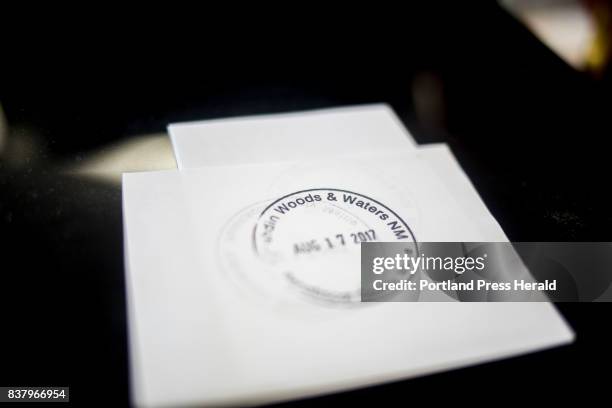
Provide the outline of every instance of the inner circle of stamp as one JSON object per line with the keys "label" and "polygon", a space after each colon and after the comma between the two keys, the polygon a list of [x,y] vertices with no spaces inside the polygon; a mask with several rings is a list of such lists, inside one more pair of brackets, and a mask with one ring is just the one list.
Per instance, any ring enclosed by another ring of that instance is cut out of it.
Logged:
{"label": "inner circle of stamp", "polygon": [[361,278],[360,273],[360,246],[361,242],[402,241],[416,245],[416,240],[412,231],[399,215],[379,201],[355,192],[332,188],[314,188],[285,195],[268,205],[261,213],[253,229],[252,244],[257,257],[266,265],[276,271],[275,276],[280,277],[293,290],[306,297],[324,302],[354,303],[360,301]]}

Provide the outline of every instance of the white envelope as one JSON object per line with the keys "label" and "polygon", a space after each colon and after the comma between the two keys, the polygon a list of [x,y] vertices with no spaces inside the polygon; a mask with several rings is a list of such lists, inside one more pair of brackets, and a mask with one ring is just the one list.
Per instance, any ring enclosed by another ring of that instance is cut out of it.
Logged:
{"label": "white envelope", "polygon": [[[195,404],[255,404],[320,394],[419,375],[536,350],[570,342],[574,335],[550,303],[384,303],[368,305],[330,301],[325,291],[315,292],[288,279],[287,271],[312,272],[300,275],[325,288],[354,283],[358,269],[356,246],[316,253],[314,257],[296,260],[285,251],[296,237],[310,237],[339,228],[350,229],[373,228],[387,240],[395,237],[371,215],[379,210],[401,217],[417,241],[474,241],[503,240],[503,233],[463,175],[440,147],[427,157],[427,153],[402,151],[395,154],[363,155],[352,158],[275,164],[216,166],[191,170],[125,174],[123,182],[132,390],[135,404],[149,406]],[[287,200],[323,192],[354,193],[378,207],[374,213],[361,207],[348,210],[332,202],[299,204],[282,217],[269,244],[264,233],[265,215]],[[431,160],[443,161],[432,169]],[[256,252],[278,245],[268,252]]]}
{"label": "white envelope", "polygon": [[208,165],[222,165],[296,161],[328,157],[333,158],[359,153],[367,153],[411,148],[415,146],[414,140],[388,105],[383,104],[357,106],[326,109],[301,112],[265,115],[172,124],[168,127],[177,163],[179,169],[196,168]]}

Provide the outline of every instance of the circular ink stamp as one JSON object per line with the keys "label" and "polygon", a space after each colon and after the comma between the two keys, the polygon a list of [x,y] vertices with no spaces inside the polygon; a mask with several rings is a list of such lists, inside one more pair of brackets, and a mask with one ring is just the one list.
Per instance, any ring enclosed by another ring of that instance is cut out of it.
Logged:
{"label": "circular ink stamp", "polygon": [[[222,231],[219,248],[223,265],[234,281],[265,296],[288,300],[298,298],[304,300],[340,305],[358,304],[361,299],[361,267],[360,244],[364,242],[404,242],[416,252],[416,239],[411,229],[401,216],[378,200],[356,192],[333,188],[313,188],[287,194],[271,202],[255,204],[238,213]],[[247,233],[250,239],[244,239]]]}

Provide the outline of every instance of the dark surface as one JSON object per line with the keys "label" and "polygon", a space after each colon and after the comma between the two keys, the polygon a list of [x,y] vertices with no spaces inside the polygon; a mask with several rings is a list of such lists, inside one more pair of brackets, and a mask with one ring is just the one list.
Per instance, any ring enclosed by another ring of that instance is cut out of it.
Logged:
{"label": "dark surface", "polygon": [[[72,401],[86,405],[129,402],[120,187],[110,184],[99,184],[59,173],[57,165],[75,162],[91,149],[133,134],[163,130],[168,122],[382,101],[390,102],[419,142],[447,141],[511,241],[612,241],[612,196],[610,192],[610,74],[598,80],[570,69],[514,20],[493,5],[471,9],[439,5],[378,13],[368,10],[367,19],[334,18],[319,9],[322,22],[300,25],[291,17],[272,25],[240,19],[204,33],[202,26],[185,24],[173,33],[182,39],[150,38],[151,31],[109,44],[106,34],[87,39],[85,46],[66,49],[57,45],[81,35],[73,30],[56,40],[42,34],[23,39],[0,73],[0,100],[11,128],[34,128],[42,140],[37,156],[22,164],[0,155],[0,313],[2,317],[0,385],[70,385]],[[563,304],[558,307],[578,334],[574,345],[522,357],[322,398],[294,402],[288,405],[340,404],[426,401],[430,403],[563,402],[572,395],[605,405],[608,392],[610,358],[610,304]]]}

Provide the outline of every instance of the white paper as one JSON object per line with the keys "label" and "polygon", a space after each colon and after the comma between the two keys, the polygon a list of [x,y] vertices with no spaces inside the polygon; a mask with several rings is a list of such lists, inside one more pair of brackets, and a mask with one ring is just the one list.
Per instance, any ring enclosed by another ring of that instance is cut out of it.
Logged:
{"label": "white paper", "polygon": [[334,158],[418,151],[418,155],[425,158],[431,168],[452,192],[455,199],[462,201],[463,208],[485,230],[489,241],[507,241],[505,234],[492,217],[448,147],[443,144],[434,144],[417,146],[411,134],[403,125],[391,107],[385,104],[366,105],[299,112],[190,122],[171,124],[168,128],[179,169],[199,168],[214,165],[229,165],[259,163],[272,163],[316,160],[323,157]]}
{"label": "white paper", "polygon": [[382,104],[367,105],[280,114],[264,115],[173,124],[168,127],[179,169],[196,168],[208,165],[224,165],[306,160],[326,157],[332,158],[354,154],[410,148],[415,146],[414,140],[388,105]]}
{"label": "white paper", "polygon": [[[201,169],[124,175],[123,184],[127,263],[130,343],[134,401],[139,405],[228,404],[262,403],[326,393],[394,380],[523,353],[569,342],[574,336],[552,305],[545,303],[384,303],[365,306],[329,302],[302,292],[284,278],[284,269],[311,270],[321,286],[349,283],[359,272],[356,247],[326,254],[303,263],[290,258],[264,259],[253,253],[254,225],[259,222],[262,209],[279,198],[297,191],[330,188],[366,195],[401,217],[419,241],[487,241],[503,239],[504,235],[456,164],[449,160],[442,147],[435,149],[431,161],[420,152],[360,156],[350,159],[235,166],[213,166]],[[334,202],[310,210],[300,207],[281,222],[291,222],[293,230],[278,226],[284,237],[317,235],[330,226],[344,226],[342,214],[329,218]],[[347,225],[379,228],[369,212],[351,208]],[[284,240],[274,240],[282,249],[286,247]],[[328,265],[327,269],[301,267]],[[432,167],[432,159],[443,162]],[[352,219],[364,220],[350,225]]]}

